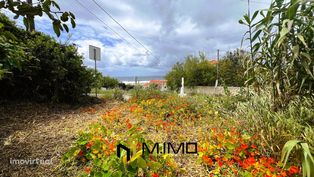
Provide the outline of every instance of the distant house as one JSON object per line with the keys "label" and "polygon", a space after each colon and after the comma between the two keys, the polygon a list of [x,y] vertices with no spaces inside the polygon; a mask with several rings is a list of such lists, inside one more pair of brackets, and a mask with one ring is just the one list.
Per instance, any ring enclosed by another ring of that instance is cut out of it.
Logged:
{"label": "distant house", "polygon": [[215,65],[219,62],[215,59],[211,59],[213,60],[209,60],[209,63],[213,65]]}
{"label": "distant house", "polygon": [[168,81],[165,80],[150,80],[149,82],[144,84],[143,87],[146,88],[150,87],[152,85],[156,85],[157,88],[161,90],[166,90],[167,88],[166,82]]}

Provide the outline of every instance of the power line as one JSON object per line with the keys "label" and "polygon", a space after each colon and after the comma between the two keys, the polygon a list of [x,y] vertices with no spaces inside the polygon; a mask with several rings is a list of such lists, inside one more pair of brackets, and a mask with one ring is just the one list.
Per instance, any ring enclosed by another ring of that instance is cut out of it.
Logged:
{"label": "power line", "polygon": [[141,52],[138,48],[131,43],[117,32],[107,24],[94,13],[85,6],[78,0],[77,1],[81,7],[82,7],[86,10],[91,14],[95,16],[97,19],[98,20],[103,23],[106,27],[107,28],[111,30],[114,34],[118,36],[118,37],[126,42],[134,48]]}
{"label": "power line", "polygon": [[149,52],[152,53],[149,49],[147,49],[145,45],[144,45],[138,40],[129,32],[112,16],[95,0],[91,0],[101,9],[103,10],[101,11],[103,11],[116,23],[131,37],[144,48]]}
{"label": "power line", "polygon": [[[93,15],[108,28],[112,31],[119,37],[123,40],[127,42],[127,43],[131,45],[136,49],[141,52],[143,51],[140,50],[131,43],[117,32],[113,29],[101,19],[94,13],[85,6],[78,0],[77,1],[80,5],[81,6],[85,9],[90,13]],[[146,55],[152,55],[152,57],[159,61],[161,59],[157,57],[153,54],[153,52],[146,48],[140,41],[136,40],[134,36],[132,36],[129,32],[128,34],[133,38],[140,44],[145,48],[146,52],[145,56]],[[125,28],[124,30],[126,30]]]}

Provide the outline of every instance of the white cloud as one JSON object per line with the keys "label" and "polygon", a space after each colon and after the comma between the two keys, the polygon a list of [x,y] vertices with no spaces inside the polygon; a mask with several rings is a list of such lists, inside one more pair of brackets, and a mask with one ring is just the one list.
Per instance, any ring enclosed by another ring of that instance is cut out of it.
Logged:
{"label": "white cloud", "polygon": [[[217,48],[223,51],[240,47],[240,42],[246,28],[237,22],[247,10],[247,5],[245,1],[241,0],[160,0],[95,0],[105,9],[154,54],[147,56],[144,48],[133,39],[113,21],[91,0],[87,1],[81,0],[58,1],[63,10],[72,11],[76,16],[77,28],[71,30],[72,36],[71,40],[79,45],[79,51],[87,54],[88,46],[90,44],[98,46],[102,48],[102,60],[99,64],[102,71],[107,74],[118,75],[134,75],[134,73],[143,73],[140,75],[165,74],[172,65],[178,61],[182,61],[187,54],[196,54],[200,51],[204,51],[208,54],[209,58],[215,58]],[[104,22],[121,35],[132,44],[130,44],[119,37],[98,20],[85,9],[80,6],[76,1],[79,1],[87,8],[95,14]],[[37,24],[38,28],[46,31],[52,26],[45,20],[39,19]],[[252,3],[252,11],[255,9],[262,9],[268,6],[267,4],[257,3]],[[87,60],[83,63],[92,67],[94,62],[91,60]],[[265,0],[264,2],[270,2],[270,0]]]}

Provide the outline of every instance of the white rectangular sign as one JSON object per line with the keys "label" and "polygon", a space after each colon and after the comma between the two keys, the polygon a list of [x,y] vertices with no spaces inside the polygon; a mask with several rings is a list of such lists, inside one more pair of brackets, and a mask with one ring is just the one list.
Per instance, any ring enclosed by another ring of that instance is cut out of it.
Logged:
{"label": "white rectangular sign", "polygon": [[89,45],[89,58],[93,60],[96,60],[100,61],[101,59],[101,50],[100,48],[95,46]]}

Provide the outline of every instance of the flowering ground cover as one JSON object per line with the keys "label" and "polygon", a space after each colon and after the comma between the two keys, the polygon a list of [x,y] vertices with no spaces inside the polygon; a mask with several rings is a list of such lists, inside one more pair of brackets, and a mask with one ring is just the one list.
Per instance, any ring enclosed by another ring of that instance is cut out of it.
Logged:
{"label": "flowering ground cover", "polygon": [[[64,156],[59,170],[62,175],[97,176],[146,176],[150,177],[173,176],[277,176],[301,176],[301,168],[298,162],[288,163],[283,169],[278,157],[268,153],[258,136],[249,133],[243,123],[232,118],[224,117],[219,112],[200,100],[193,97],[186,97],[182,98],[172,94],[149,94],[144,97],[139,95],[134,96],[126,102],[119,105],[104,113],[97,115],[100,119],[91,125],[88,131],[80,132],[76,142]],[[121,157],[117,157],[117,148],[119,144],[128,147],[131,151],[131,158],[127,160],[127,153],[122,151]],[[197,153],[183,153],[189,142],[197,143]],[[162,151],[165,146],[164,142],[171,143],[173,152],[167,151]],[[91,114],[98,114],[92,110],[86,110]],[[155,149],[155,143],[159,143],[154,151],[148,152]],[[161,150],[159,154],[156,149]],[[148,146],[148,151],[144,147]]]}

